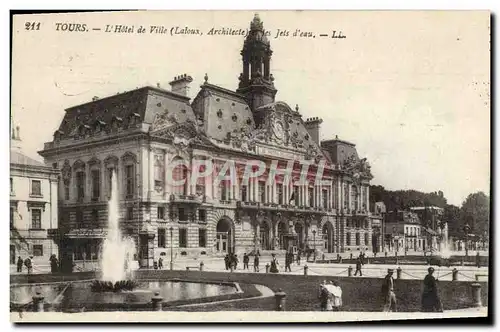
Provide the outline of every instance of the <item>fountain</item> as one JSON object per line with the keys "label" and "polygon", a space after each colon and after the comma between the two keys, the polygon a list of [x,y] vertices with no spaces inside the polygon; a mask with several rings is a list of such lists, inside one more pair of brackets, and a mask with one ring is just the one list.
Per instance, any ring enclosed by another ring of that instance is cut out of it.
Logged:
{"label": "fountain", "polygon": [[132,260],[135,254],[135,244],[132,238],[126,237],[122,237],[119,225],[119,213],[118,208],[119,206],[116,173],[113,171],[111,179],[111,196],[108,205],[108,232],[103,244],[101,259],[101,267],[102,275],[100,280],[94,281],[91,287],[92,291],[100,292],[109,291],[132,290],[137,286],[137,282],[133,281]]}

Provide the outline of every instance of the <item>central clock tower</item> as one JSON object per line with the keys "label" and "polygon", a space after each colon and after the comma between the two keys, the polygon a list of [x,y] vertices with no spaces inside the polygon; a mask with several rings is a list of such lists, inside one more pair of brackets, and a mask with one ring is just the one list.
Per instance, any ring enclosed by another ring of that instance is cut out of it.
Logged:
{"label": "central clock tower", "polygon": [[257,13],[250,25],[250,31],[244,42],[243,48],[241,52],[243,66],[243,70],[239,78],[239,88],[235,91],[245,96],[248,103],[254,113],[261,106],[274,102],[277,91],[274,87],[274,79],[270,71],[270,63],[272,52],[269,41],[263,28],[263,24]]}

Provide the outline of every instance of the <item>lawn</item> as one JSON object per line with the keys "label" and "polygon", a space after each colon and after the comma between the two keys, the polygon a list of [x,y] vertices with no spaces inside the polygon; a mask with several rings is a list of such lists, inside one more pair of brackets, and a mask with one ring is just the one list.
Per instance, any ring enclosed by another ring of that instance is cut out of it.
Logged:
{"label": "lawn", "polygon": [[[263,285],[276,292],[281,288],[286,294],[286,311],[313,311],[319,309],[317,295],[318,287],[321,281],[326,279],[339,281],[343,291],[343,309],[347,311],[380,311],[382,306],[381,297],[381,291],[382,279],[372,278],[340,277],[310,276],[278,274],[265,274],[186,271],[150,270],[138,270],[136,276],[140,279],[174,279],[172,278],[217,282],[238,282],[247,295],[243,296],[257,295],[257,291],[249,285],[256,284]],[[271,297],[196,306],[175,308],[173,303],[163,310],[197,311],[242,310],[274,310],[275,304],[275,298]],[[471,306],[471,295],[470,282],[464,281],[439,281],[439,290],[445,310],[466,308]],[[404,280],[395,281],[396,294],[398,299],[398,311],[418,311],[420,307],[421,289],[422,282],[418,280]],[[93,273],[75,273],[70,276],[54,275],[11,276],[11,282],[20,283],[50,282],[54,281],[88,279],[93,277]],[[486,282],[479,282],[482,286],[482,297],[483,305],[487,305],[488,291]],[[186,303],[174,303],[177,305]],[[233,297],[223,299],[233,299]]]}

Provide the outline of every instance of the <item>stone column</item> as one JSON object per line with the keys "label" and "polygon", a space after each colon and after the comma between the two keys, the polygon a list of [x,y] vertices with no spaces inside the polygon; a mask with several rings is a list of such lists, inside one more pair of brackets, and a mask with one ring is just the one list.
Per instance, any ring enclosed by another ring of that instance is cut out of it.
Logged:
{"label": "stone column", "polygon": [[[154,192],[155,188],[154,184],[155,178],[155,166],[154,168],[155,160],[155,154],[154,150],[151,147],[149,150],[148,159],[149,163],[148,164],[149,169],[149,173],[147,191],[147,196],[150,201]],[[144,180],[141,182],[144,183]]]}
{"label": "stone column", "polygon": [[167,177],[168,176],[167,171],[169,163],[169,160],[168,155],[166,150],[163,150],[163,165],[164,171],[163,169],[164,174],[163,193],[163,199],[165,200],[167,197],[167,193],[171,191],[170,190],[168,184],[168,183],[172,180]]}
{"label": "stone column", "polygon": [[365,193],[366,195],[366,207],[367,211],[370,211],[370,207],[369,192],[369,184],[368,186],[367,184]]}
{"label": "stone column", "polygon": [[339,178],[338,180],[337,187],[337,208],[338,210],[342,210],[343,209],[342,200],[342,179]]}

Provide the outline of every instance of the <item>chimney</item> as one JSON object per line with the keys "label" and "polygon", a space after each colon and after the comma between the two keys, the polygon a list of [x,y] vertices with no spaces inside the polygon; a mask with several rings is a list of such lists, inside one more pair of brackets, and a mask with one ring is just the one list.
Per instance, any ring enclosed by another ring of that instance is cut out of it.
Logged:
{"label": "chimney", "polygon": [[20,127],[16,125],[15,129],[12,129],[12,138],[10,142],[11,151],[12,150],[22,151],[21,145],[22,143],[20,137]]}
{"label": "chimney", "polygon": [[188,96],[189,90],[189,84],[193,81],[192,77],[186,74],[184,74],[174,78],[174,80],[169,83],[171,86],[171,91],[178,94],[185,96]]}
{"label": "chimney", "polygon": [[323,121],[323,120],[317,117],[314,117],[306,119],[305,123],[305,127],[307,130],[312,140],[316,142],[316,144],[320,145],[320,126]]}

